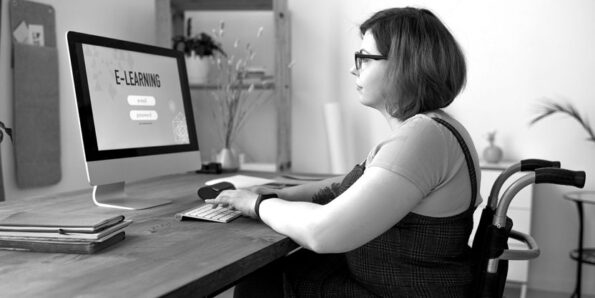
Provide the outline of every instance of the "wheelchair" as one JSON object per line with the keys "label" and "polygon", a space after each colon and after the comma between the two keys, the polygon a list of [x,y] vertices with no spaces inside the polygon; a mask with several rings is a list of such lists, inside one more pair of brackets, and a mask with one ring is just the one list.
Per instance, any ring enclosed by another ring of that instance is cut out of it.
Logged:
{"label": "wheelchair", "polygon": [[[476,279],[473,284],[472,297],[492,298],[497,297],[503,297],[509,261],[534,259],[540,255],[540,250],[534,238],[529,235],[513,230],[513,222],[506,214],[511,201],[520,190],[529,185],[543,183],[573,186],[580,188],[584,187],[585,181],[585,172],[560,169],[560,162],[535,159],[527,159],[510,166],[501,173],[493,184],[486,206],[482,212],[475,236],[472,243],[472,254],[474,262],[473,272]],[[529,172],[515,181],[514,181],[499,198],[500,191],[505,181],[516,172]],[[507,243],[509,238],[523,242],[528,249],[509,249]]]}

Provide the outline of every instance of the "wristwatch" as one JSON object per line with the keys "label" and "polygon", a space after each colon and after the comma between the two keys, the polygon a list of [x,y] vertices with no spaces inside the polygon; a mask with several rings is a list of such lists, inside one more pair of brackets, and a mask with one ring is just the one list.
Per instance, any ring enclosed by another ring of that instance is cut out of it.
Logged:
{"label": "wristwatch", "polygon": [[259,194],[259,195],[256,200],[254,209],[257,219],[261,219],[260,217],[259,210],[261,202],[267,199],[274,198],[278,198],[278,195],[274,193],[270,193],[268,194]]}

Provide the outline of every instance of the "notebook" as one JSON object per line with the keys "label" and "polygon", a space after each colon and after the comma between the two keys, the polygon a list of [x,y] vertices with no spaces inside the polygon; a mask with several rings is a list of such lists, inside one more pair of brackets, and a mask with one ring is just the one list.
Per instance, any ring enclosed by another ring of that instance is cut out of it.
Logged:
{"label": "notebook", "polygon": [[118,223],[124,220],[124,215],[86,214],[82,213],[68,214],[58,214],[39,212],[22,211],[12,214],[0,221],[0,230],[9,231],[17,231],[42,232],[46,231],[63,232],[68,232],[93,233]]}

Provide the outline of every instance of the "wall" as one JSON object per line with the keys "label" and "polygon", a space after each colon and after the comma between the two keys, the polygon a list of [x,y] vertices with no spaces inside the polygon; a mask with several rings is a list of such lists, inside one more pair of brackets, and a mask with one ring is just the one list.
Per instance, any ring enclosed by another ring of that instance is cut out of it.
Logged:
{"label": "wall", "polygon": [[[2,142],[2,159],[6,196],[7,200],[16,200],[23,197],[43,196],[50,193],[89,188],[84,167],[81,143],[79,135],[78,119],[66,44],[65,39],[65,32],[72,30],[130,40],[138,42],[149,43],[155,43],[155,8],[153,1],[139,0],[104,0],[100,1],[92,0],[64,1],[40,0],[36,2],[53,5],[56,13],[56,31],[59,65],[60,97],[61,130],[62,166],[63,178],[58,184],[48,187],[29,189],[20,189],[16,186],[11,142]],[[12,76],[10,66],[10,40],[8,7],[10,1],[2,0],[2,18],[0,51],[0,119],[12,127]]]}
{"label": "wall", "polygon": [[[528,122],[536,112],[541,98],[546,97],[562,102],[567,101],[574,104],[592,120],[595,116],[595,83],[595,2],[587,0],[559,1],[555,0],[497,1],[452,0],[402,1],[389,0],[377,1],[343,0],[318,1],[310,0],[292,0],[290,4],[292,23],[292,55],[296,63],[293,69],[293,141],[292,146],[294,170],[304,172],[322,172],[330,169],[322,111],[325,102],[339,101],[344,117],[344,127],[347,138],[346,152],[349,166],[364,159],[369,149],[388,132],[388,127],[378,113],[360,105],[349,70],[353,64],[353,52],[359,48],[360,41],[357,26],[376,10],[393,6],[413,6],[430,8],[444,21],[458,40],[466,54],[468,65],[468,82],[465,90],[448,110],[468,128],[479,151],[486,147],[485,132],[497,129],[497,143],[505,149],[505,159],[542,158],[560,160],[565,168],[586,170],[588,176],[595,172],[595,159],[587,157],[594,155],[595,143],[585,141],[586,133],[571,119],[557,115],[529,128]],[[533,235],[541,246],[542,255],[531,263],[529,287],[557,291],[571,292],[574,286],[576,264],[568,258],[568,251],[576,246],[577,238],[577,223],[576,208],[561,196],[571,188],[539,185],[534,191]],[[595,293],[595,284],[586,282],[595,280],[595,266],[583,266],[583,293]],[[584,211],[592,216],[587,222],[586,242],[594,247],[595,208],[588,208]],[[595,190],[595,179],[589,177],[585,189]]]}
{"label": "wall", "polygon": [[[290,0],[293,61],[293,125],[292,146],[294,170],[304,172],[327,172],[330,168],[322,106],[327,102],[338,101],[344,114],[347,162],[348,166],[364,159],[370,147],[388,132],[386,125],[376,112],[360,105],[349,70],[353,64],[353,53],[359,46],[357,25],[374,11],[389,6],[423,6],[432,9],[452,30],[464,49],[469,66],[469,80],[465,90],[449,110],[468,127],[479,151],[487,145],[483,137],[488,130],[498,129],[497,142],[504,147],[506,158],[515,160],[532,157],[561,160],[566,167],[586,170],[588,174],[595,172],[595,159],[585,157],[593,155],[594,145],[584,141],[586,134],[574,123],[565,117],[554,117],[531,127],[527,125],[541,96],[570,101],[591,118],[595,117],[594,101],[595,49],[595,2],[587,0],[474,1],[470,0],[428,1]],[[8,201],[74,189],[88,188],[84,167],[64,38],[65,30],[76,30],[147,43],[154,42],[154,6],[147,0],[59,1],[39,0],[55,6],[60,67],[62,158],[63,180],[55,186],[25,190],[16,188],[11,146],[7,141],[2,144],[3,170]],[[575,265],[567,256],[576,241],[577,221],[575,207],[560,198],[567,188],[546,186],[537,186],[534,193],[533,234],[542,247],[542,256],[531,263],[530,287],[570,292],[574,285]],[[12,123],[12,84],[9,66],[10,49],[8,23],[8,0],[3,0],[0,48],[0,118],[6,123]],[[584,281],[595,280],[595,266],[584,266]],[[595,284],[584,282],[584,293],[595,293]],[[592,229],[585,241],[595,247]],[[587,189],[595,189],[595,179],[588,179]],[[595,222],[590,218],[589,226],[594,228]],[[595,210],[590,208],[585,212],[592,215]]]}

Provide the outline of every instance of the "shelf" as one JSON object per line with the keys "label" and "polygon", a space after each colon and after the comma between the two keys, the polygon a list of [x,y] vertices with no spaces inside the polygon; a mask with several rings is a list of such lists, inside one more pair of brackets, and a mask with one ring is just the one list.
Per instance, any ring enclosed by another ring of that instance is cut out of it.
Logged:
{"label": "shelf", "polygon": [[480,168],[484,170],[493,170],[502,171],[506,169],[510,166],[514,164],[516,162],[510,161],[502,161],[498,163],[490,163],[486,161],[482,160],[480,160]]}
{"label": "shelf", "polygon": [[[190,87],[191,90],[218,90],[218,85],[214,84],[191,84]],[[269,83],[261,84],[254,84],[254,89],[257,90],[274,90],[276,85],[272,82]],[[251,86],[247,84],[243,84],[241,88],[246,90]],[[234,87],[234,89],[237,88],[241,87],[238,87]]]}
{"label": "shelf", "polygon": [[194,10],[241,10],[245,11],[254,10],[273,10],[273,0],[171,0],[171,7],[179,11]]}
{"label": "shelf", "polygon": [[[157,26],[156,31],[156,44],[168,48],[172,46],[172,36],[184,35],[184,12],[193,10],[212,11],[270,11],[274,18],[274,37],[275,61],[274,78],[263,85],[255,85],[256,90],[272,90],[277,114],[276,133],[276,159],[275,163],[277,171],[286,171],[291,169],[291,126],[292,122],[291,115],[291,73],[289,65],[291,64],[291,43],[290,14],[288,8],[288,0],[155,0]],[[217,84],[193,85],[189,86],[193,90],[217,90]],[[247,84],[241,87],[247,89],[251,85]]]}
{"label": "shelf", "polygon": [[[191,90],[218,90],[218,85],[216,84],[191,84],[190,87]],[[274,90],[275,86],[274,82],[267,82],[269,83],[259,84],[254,83],[254,89],[257,90]],[[249,84],[242,84],[241,89],[245,89],[247,90],[250,86]],[[233,87],[235,88],[239,88],[241,87]]]}
{"label": "shelf", "polygon": [[[595,265],[595,248],[584,248],[580,262],[586,264]],[[571,259],[576,260],[574,261],[579,261],[579,253],[578,249],[574,249],[576,250],[571,251],[570,255]]]}
{"label": "shelf", "polygon": [[[273,76],[268,75],[258,79],[251,79],[251,83],[245,83],[241,85],[233,86],[234,89],[245,89],[245,90],[249,89],[251,85],[254,85],[254,89],[259,90],[275,90],[275,82]],[[220,85],[213,83],[207,83],[205,84],[190,84],[190,90],[218,90]]]}

